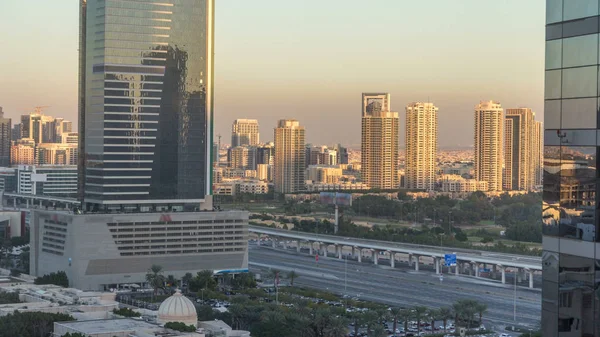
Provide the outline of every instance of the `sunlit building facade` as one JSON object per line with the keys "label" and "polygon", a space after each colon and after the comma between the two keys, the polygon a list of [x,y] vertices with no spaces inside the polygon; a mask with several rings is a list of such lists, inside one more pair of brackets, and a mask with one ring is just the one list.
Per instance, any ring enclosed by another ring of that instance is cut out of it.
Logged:
{"label": "sunlit building facade", "polygon": [[284,194],[297,192],[304,189],[305,177],[305,128],[301,126],[297,120],[279,120],[278,124],[274,131],[275,148],[274,165],[274,176],[275,192]]}
{"label": "sunlit building facade", "polygon": [[543,238],[542,337],[600,336],[600,238],[598,234],[598,152],[600,127],[598,116],[598,59],[600,23],[598,0],[546,0],[545,81],[543,191]]}
{"label": "sunlit building facade", "polygon": [[503,187],[502,181],[503,161],[503,128],[504,124],[502,107],[500,103],[492,101],[482,101],[475,107],[474,116],[474,126],[475,132],[474,137],[475,179],[479,181],[487,181],[489,191],[501,191]]}
{"label": "sunlit building facade", "polygon": [[386,93],[362,93],[362,122],[361,145],[361,177],[364,183],[372,188],[387,189],[395,189],[399,187],[398,170],[399,120],[398,113],[390,111],[390,94]]}
{"label": "sunlit building facade", "polygon": [[505,190],[531,190],[535,185],[535,168],[537,161],[535,157],[536,153],[534,150],[536,143],[534,139],[536,135],[536,128],[535,115],[530,108],[516,108],[512,109],[506,109],[506,113],[504,123],[504,154],[503,185]]}
{"label": "sunlit building facade", "polygon": [[247,145],[251,146],[255,146],[259,145],[259,124],[257,120],[253,119],[236,119],[232,126],[232,132],[231,147],[242,146]]}
{"label": "sunlit building facade", "polygon": [[415,102],[410,104],[406,108],[406,123],[405,144],[406,148],[405,181],[406,188],[413,189],[433,190],[435,188],[437,167],[436,162],[438,143],[438,108],[432,103]]}

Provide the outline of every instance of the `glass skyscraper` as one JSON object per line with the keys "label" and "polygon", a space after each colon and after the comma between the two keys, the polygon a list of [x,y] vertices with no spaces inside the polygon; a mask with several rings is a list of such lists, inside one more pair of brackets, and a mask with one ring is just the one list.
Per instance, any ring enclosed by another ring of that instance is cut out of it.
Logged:
{"label": "glass skyscraper", "polygon": [[119,211],[190,210],[198,207],[211,193],[212,148],[214,0],[80,0],[80,88],[79,92],[80,144],[80,198],[85,211]]}
{"label": "glass skyscraper", "polygon": [[598,149],[600,145],[599,92],[598,78],[600,21],[598,0],[546,0],[545,113],[543,200],[543,266],[542,333],[543,337],[564,336],[600,336],[600,239],[598,235]]}

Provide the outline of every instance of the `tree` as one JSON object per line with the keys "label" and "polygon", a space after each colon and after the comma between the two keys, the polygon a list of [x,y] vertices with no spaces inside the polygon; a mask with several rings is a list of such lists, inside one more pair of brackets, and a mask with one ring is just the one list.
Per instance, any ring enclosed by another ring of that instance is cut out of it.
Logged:
{"label": "tree", "polygon": [[396,332],[398,319],[402,313],[402,309],[398,307],[392,307],[390,311],[390,315],[393,321],[393,328],[392,328],[394,335]]}
{"label": "tree", "polygon": [[420,333],[421,325],[421,321],[424,317],[428,309],[427,307],[423,306],[417,306],[413,308],[413,310],[414,316],[417,321],[417,335],[421,334]]}
{"label": "tree", "polygon": [[165,283],[165,278],[163,274],[163,270],[162,266],[154,264],[148,271],[145,278],[148,283],[153,289],[153,296],[156,296],[159,288],[163,288]]}
{"label": "tree", "polygon": [[190,290],[196,292],[202,289],[206,290],[210,290],[212,291],[216,289],[217,285],[213,272],[209,270],[205,270],[197,273],[197,274],[190,282],[189,286]]}
{"label": "tree", "polygon": [[177,285],[177,279],[173,276],[175,275],[168,275],[166,279],[166,283],[171,287],[176,287]]}
{"label": "tree", "polygon": [[0,317],[0,337],[43,337],[51,335],[54,327],[54,322],[67,321],[72,321],[75,319],[71,316],[66,314],[61,314],[37,312],[16,312]]}
{"label": "tree", "polygon": [[196,331],[196,327],[192,325],[186,325],[185,323],[181,322],[169,322],[164,325],[165,329],[166,328],[182,332],[194,332]]}
{"label": "tree", "polygon": [[480,303],[478,303],[476,304],[475,309],[479,316],[479,324],[481,327],[482,323],[482,317],[483,315],[487,310],[488,309],[487,304],[478,302]]}
{"label": "tree", "polygon": [[187,272],[182,278],[182,283],[188,286],[189,286],[189,282],[192,280],[193,276],[191,273]]}
{"label": "tree", "polygon": [[254,273],[250,272],[246,273],[244,273],[236,275],[234,279],[232,281],[232,286],[235,288],[239,289],[256,288],[257,282],[256,284],[256,279]]}
{"label": "tree", "polygon": [[127,308],[122,308],[118,309],[113,309],[113,312],[114,314],[126,317],[140,317],[141,315],[141,314],[131,309]]}
{"label": "tree", "polygon": [[296,270],[291,270],[291,271],[287,273],[287,276],[290,280],[290,284],[293,288],[294,284],[294,280],[298,277],[298,274],[294,271]]}
{"label": "tree", "polygon": [[334,317],[330,319],[329,324],[325,329],[325,336],[332,337],[345,337],[348,331],[346,318],[341,317]]}
{"label": "tree", "polygon": [[69,281],[67,276],[65,272],[63,271],[59,271],[57,272],[53,272],[49,274],[46,274],[40,277],[38,277],[34,280],[34,284],[42,285],[47,284],[51,284],[60,286],[65,287],[69,287]]}
{"label": "tree", "polygon": [[409,320],[413,318],[414,316],[413,312],[409,309],[402,309],[399,315],[399,316],[403,322],[404,326],[404,331],[407,332],[408,330],[408,324]]}
{"label": "tree", "polygon": [[444,333],[448,332],[447,331],[447,321],[453,317],[453,315],[452,310],[448,307],[443,307],[439,309],[439,317],[443,322],[444,329]]}
{"label": "tree", "polygon": [[434,331],[435,321],[438,320],[438,319],[440,315],[439,310],[434,308],[430,308],[427,312],[427,315],[430,321],[432,332]]}
{"label": "tree", "polygon": [[382,325],[378,324],[379,325],[375,325],[372,331],[370,331],[368,336],[379,337],[386,337],[388,336],[385,330]]}

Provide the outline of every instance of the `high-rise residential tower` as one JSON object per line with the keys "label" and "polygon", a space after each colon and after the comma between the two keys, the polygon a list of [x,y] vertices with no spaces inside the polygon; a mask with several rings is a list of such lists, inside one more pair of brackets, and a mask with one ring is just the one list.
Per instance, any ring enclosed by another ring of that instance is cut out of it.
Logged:
{"label": "high-rise residential tower", "polygon": [[600,130],[598,115],[598,96],[599,5],[597,0],[546,0],[545,79],[543,193],[542,218],[543,233],[542,274],[542,337],[579,336],[600,337],[600,253],[598,181],[598,140],[597,135]]}
{"label": "high-rise residential tower", "polygon": [[275,192],[280,193],[291,193],[303,190],[305,182],[305,129],[301,126],[297,120],[279,120],[278,124],[274,131],[275,154],[274,159],[274,178]]}
{"label": "high-rise residential tower", "polygon": [[361,178],[370,188],[391,189],[398,188],[399,181],[398,178],[398,133],[399,123],[398,112],[390,112],[390,95],[387,93],[362,93],[362,123],[361,146]]}
{"label": "high-rise residential tower", "polygon": [[534,157],[536,155],[535,150],[535,115],[530,108],[516,108],[512,109],[506,109],[504,124],[504,157],[503,180],[503,188],[506,190],[531,190],[535,185],[535,169],[536,161]]}
{"label": "high-rise residential tower", "polygon": [[474,121],[475,131],[474,138],[475,180],[487,181],[489,191],[501,191],[503,187],[502,182],[503,152],[503,127],[504,123],[503,114],[503,110],[500,103],[492,101],[482,101],[475,107],[474,116]]}
{"label": "high-rise residential tower", "polygon": [[241,146],[245,145],[256,146],[259,144],[259,125],[257,120],[253,119],[236,119],[232,125],[232,134],[231,147]]}
{"label": "high-rise residential tower", "polygon": [[212,148],[213,144],[213,43],[214,29],[212,0],[125,1],[113,0],[81,0],[80,79],[80,137],[84,170],[80,170],[83,187],[83,206],[85,210],[160,209],[164,204],[173,209],[194,208],[204,202],[211,193]]}
{"label": "high-rise residential tower", "polygon": [[432,103],[413,102],[406,107],[406,131],[405,135],[406,153],[405,178],[406,189],[415,189],[434,190],[436,179],[436,162],[438,143],[438,108]]}
{"label": "high-rise residential tower", "polygon": [[11,154],[10,156],[11,145],[12,131],[11,118],[4,118],[4,113],[2,107],[0,107],[0,167],[6,167],[10,166]]}

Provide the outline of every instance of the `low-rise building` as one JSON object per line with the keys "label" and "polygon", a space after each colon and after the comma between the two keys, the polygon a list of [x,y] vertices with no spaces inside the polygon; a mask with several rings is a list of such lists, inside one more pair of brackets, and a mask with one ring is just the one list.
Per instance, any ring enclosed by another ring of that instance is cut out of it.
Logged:
{"label": "low-rise building", "polygon": [[256,194],[267,194],[269,191],[269,185],[267,182],[256,180],[227,180],[213,185],[213,193],[216,195],[229,195],[233,196],[241,193]]}
{"label": "low-rise building", "polygon": [[118,284],[131,283],[145,283],[147,270],[154,264],[162,266],[165,274],[181,278],[188,272],[194,273],[204,270],[210,270],[216,273],[226,270],[231,273],[246,272],[248,267],[248,213],[244,211],[140,213],[109,213],[79,214],[63,211],[49,211],[37,209],[31,211],[30,230],[31,239],[30,260],[30,275],[38,277],[59,270],[65,271],[72,286],[87,290],[99,290],[116,288]]}
{"label": "low-rise building", "polygon": [[456,192],[461,193],[465,192],[486,191],[488,190],[488,185],[487,181],[479,181],[475,179],[466,179],[458,175],[442,175],[441,182],[441,186],[442,192]]}
{"label": "low-rise building", "polygon": [[309,181],[305,186],[307,192],[333,191],[356,190],[368,190],[371,188],[367,184],[360,182],[348,182],[330,183],[332,184],[324,183],[313,183]]}
{"label": "low-rise building", "polygon": [[343,174],[343,170],[340,166],[328,165],[309,165],[306,171],[306,180],[311,181],[313,183],[317,183],[334,184],[338,183]]}
{"label": "low-rise building", "polygon": [[78,173],[76,165],[19,165],[17,169],[17,189],[16,193],[27,195],[40,195],[62,197],[74,197],[77,195]]}

